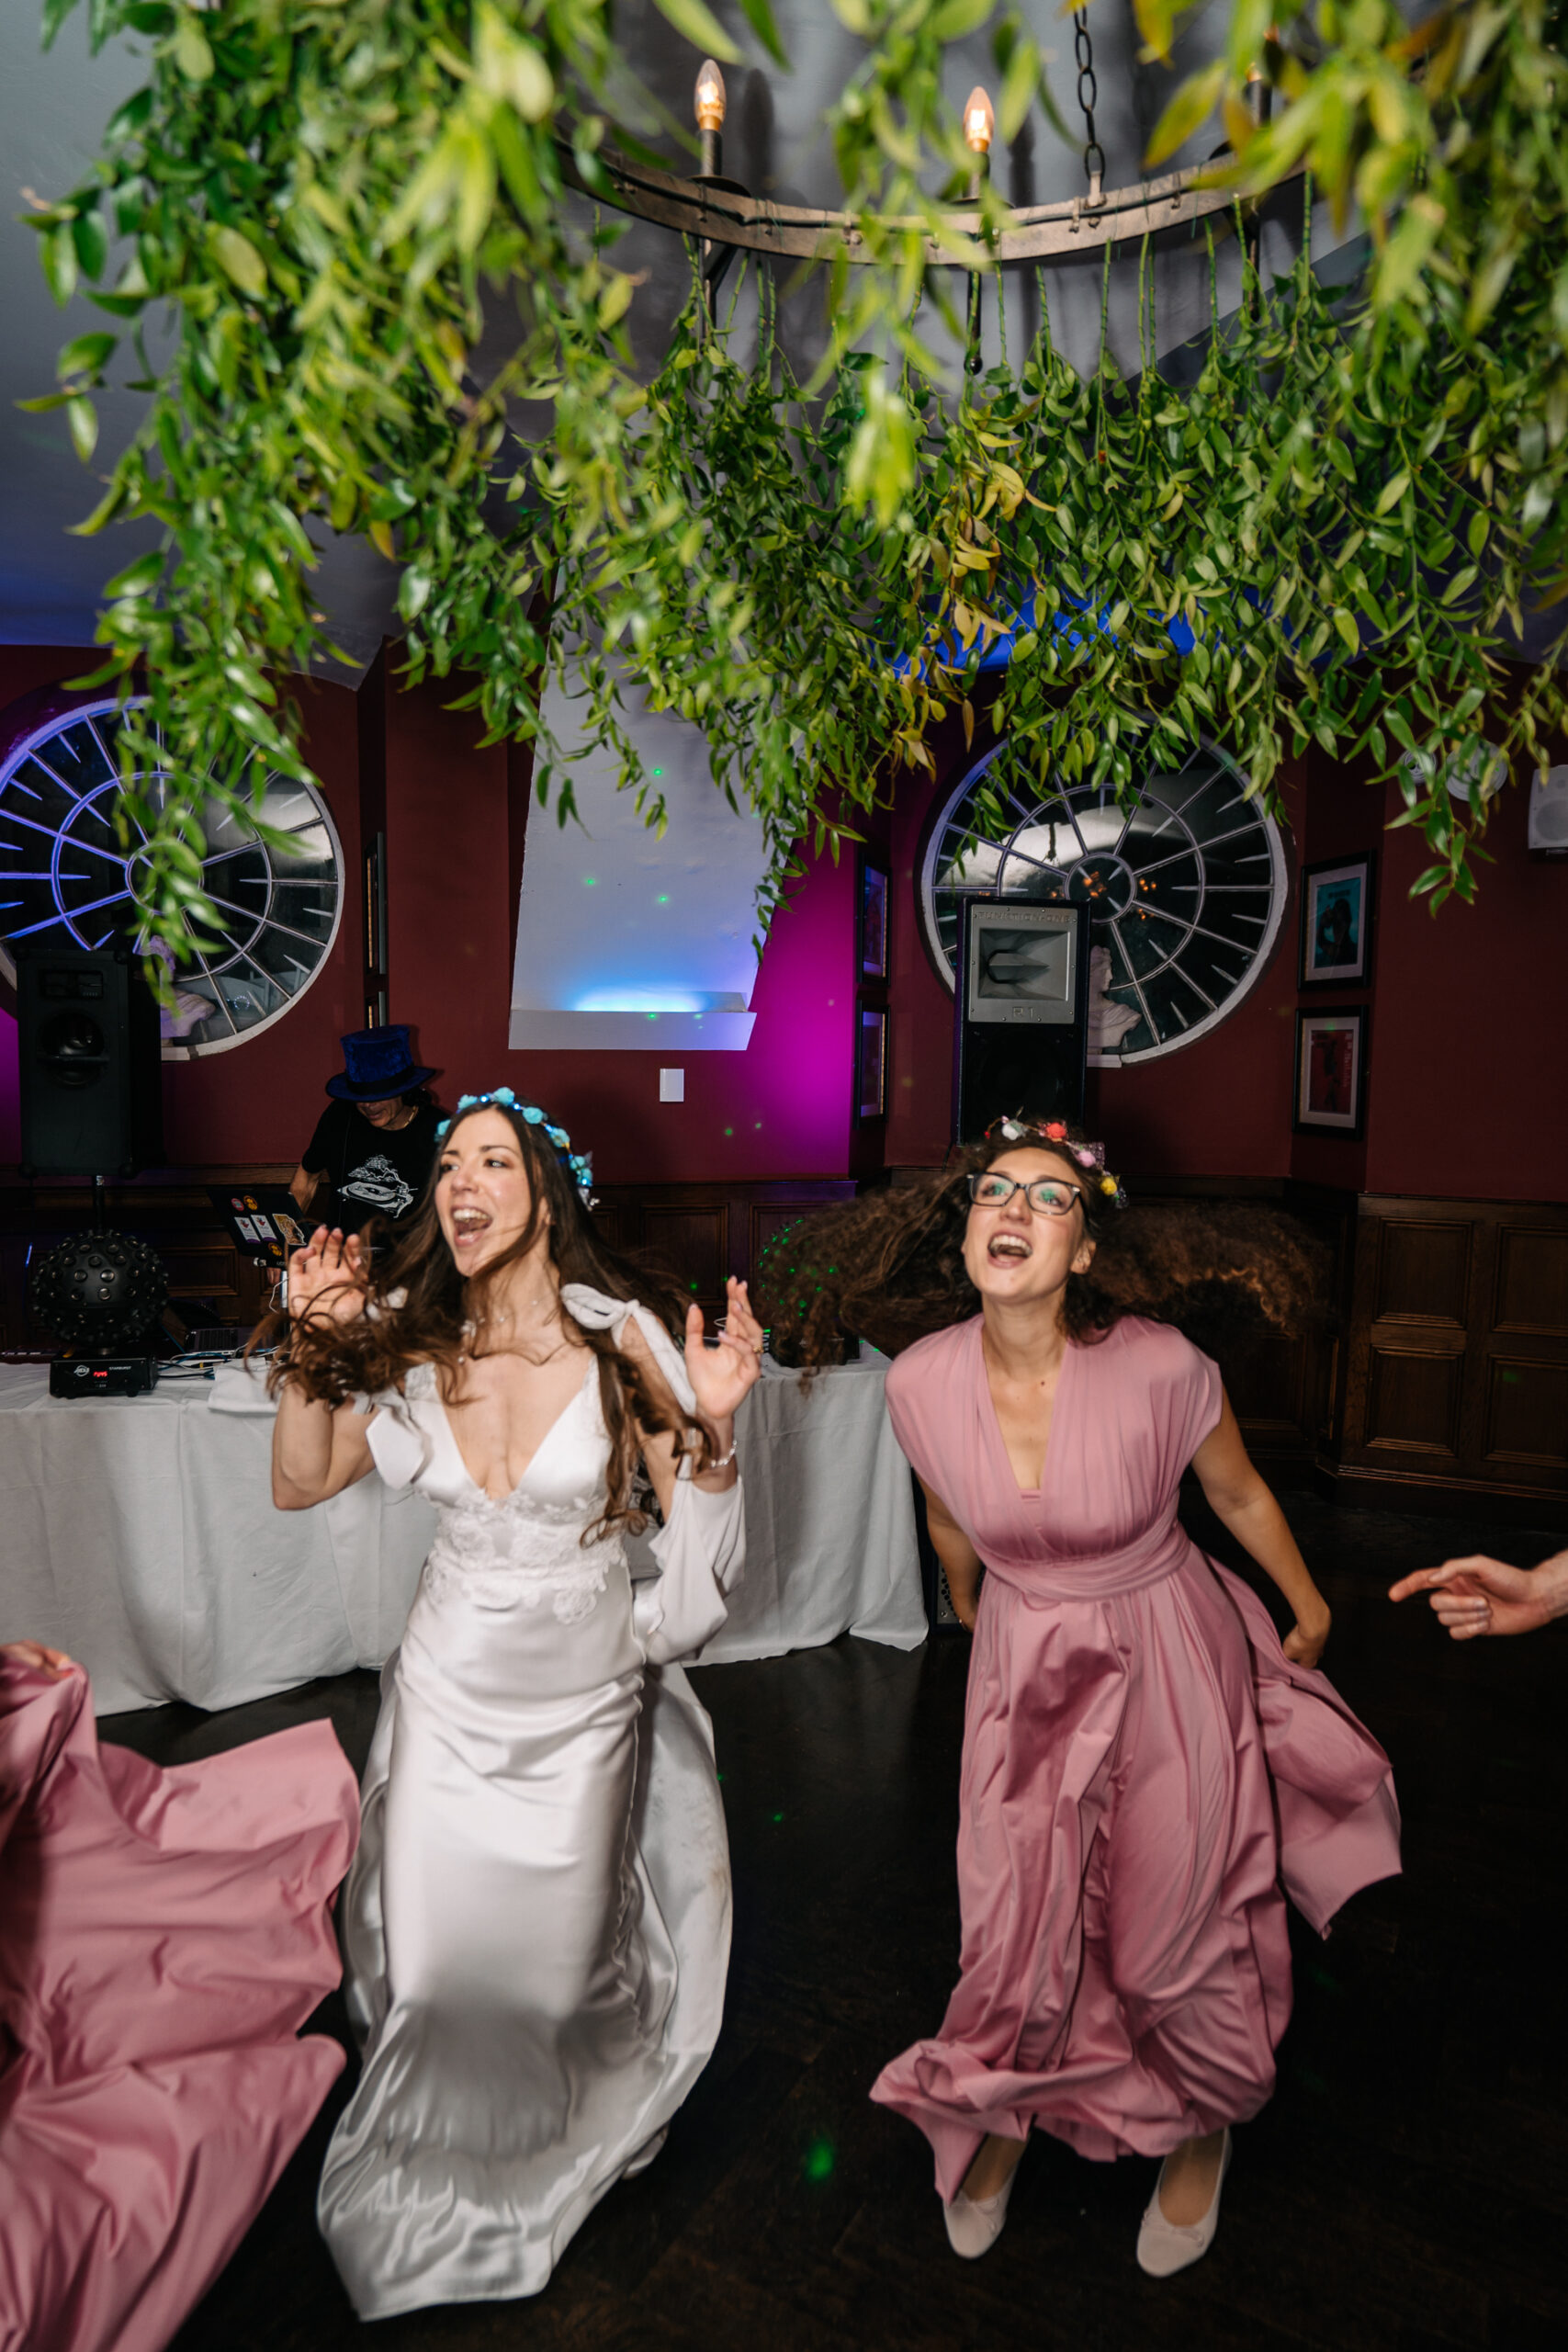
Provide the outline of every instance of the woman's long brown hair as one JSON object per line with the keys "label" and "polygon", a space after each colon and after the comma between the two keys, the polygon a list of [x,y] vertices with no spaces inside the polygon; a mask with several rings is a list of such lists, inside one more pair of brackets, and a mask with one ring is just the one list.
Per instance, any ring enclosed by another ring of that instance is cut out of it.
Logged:
{"label": "woman's long brown hair", "polygon": [[767,1249],[751,1283],[752,1308],[771,1329],[774,1355],[809,1370],[834,1360],[845,1332],[863,1335],[888,1352],[979,1312],[980,1301],[964,1265],[963,1244],[970,1207],[966,1179],[1017,1148],[1055,1151],[1081,1192],[1084,1230],[1098,1247],[1091,1269],[1066,1279],[1061,1317],[1068,1340],[1090,1344],[1127,1314],[1171,1322],[1207,1350],[1244,1328],[1300,1331],[1325,1319],[1328,1253],[1297,1219],[1260,1204],[1197,1202],[1114,1208],[1069,1149],[1083,1138],[1072,1128],[1065,1149],[1033,1132],[1011,1142],[999,1135],[957,1151],[944,1168],[818,1212],[782,1232]]}
{"label": "woman's long brown hair", "polygon": [[[462,1360],[484,1328],[491,1288],[508,1267],[528,1254],[545,1229],[550,1261],[561,1284],[578,1283],[648,1308],[681,1347],[689,1299],[665,1276],[635,1264],[605,1245],[543,1129],[493,1101],[461,1114],[443,1142],[443,1153],[465,1119],[491,1111],[507,1119],[520,1149],[532,1199],[528,1221],[513,1245],[469,1278],[460,1274],[442,1230],[436,1207],[439,1154],[416,1213],[367,1274],[367,1312],[346,1324],[322,1315],[294,1321],[276,1316],[257,1331],[254,1347],[288,1335],[267,1376],[272,1394],[289,1378],[311,1399],[333,1405],[403,1388],[409,1373],[422,1363],[434,1364],[445,1396],[461,1396]],[[602,1410],[610,1442],[605,1509],[583,1537],[585,1544],[620,1530],[639,1532],[647,1517],[635,1500],[642,1433],[672,1437],[677,1460],[689,1452],[698,1472],[713,1458],[714,1437],[697,1417],[687,1419],[634,1358],[616,1347],[608,1332],[577,1324],[562,1305],[562,1320],[597,1359]]]}

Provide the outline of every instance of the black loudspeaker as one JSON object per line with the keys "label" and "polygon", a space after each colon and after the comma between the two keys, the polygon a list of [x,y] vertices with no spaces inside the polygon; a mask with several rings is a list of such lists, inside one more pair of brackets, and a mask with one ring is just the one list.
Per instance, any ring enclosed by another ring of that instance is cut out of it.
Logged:
{"label": "black loudspeaker", "polygon": [[1090,928],[1088,910],[1073,903],[1043,903],[974,896],[962,900],[955,993],[953,1117],[956,1141],[976,1141],[998,1116],[1021,1114],[1031,1121],[1082,1119],[1086,1072]]}
{"label": "black loudspeaker", "polygon": [[132,948],[57,949],[34,944],[16,947],[22,1170],[125,1177],[164,1159],[160,1012]]}

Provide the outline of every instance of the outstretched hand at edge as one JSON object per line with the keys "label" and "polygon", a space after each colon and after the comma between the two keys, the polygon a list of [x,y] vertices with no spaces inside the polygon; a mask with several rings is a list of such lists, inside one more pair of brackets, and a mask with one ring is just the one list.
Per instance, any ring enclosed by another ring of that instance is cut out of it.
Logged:
{"label": "outstretched hand at edge", "polygon": [[1524,1570],[1483,1555],[1451,1559],[1438,1567],[1414,1572],[1391,1587],[1389,1598],[1396,1603],[1425,1591],[1437,1616],[1455,1641],[1490,1634],[1514,1634],[1534,1630],[1548,1622],[1553,1612],[1540,1583],[1541,1570]]}

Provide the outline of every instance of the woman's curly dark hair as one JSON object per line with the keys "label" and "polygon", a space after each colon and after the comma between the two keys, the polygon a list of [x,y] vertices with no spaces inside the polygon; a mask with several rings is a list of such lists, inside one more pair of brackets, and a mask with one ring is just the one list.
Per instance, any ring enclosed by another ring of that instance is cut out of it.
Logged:
{"label": "woman's curly dark hair", "polygon": [[[254,1335],[253,1349],[287,1337],[267,1374],[272,1394],[288,1377],[311,1399],[337,1406],[353,1397],[401,1389],[412,1368],[434,1363],[444,1396],[460,1395],[462,1357],[473,1354],[476,1331],[482,1333],[490,1292],[502,1271],[533,1249],[547,1214],[548,1253],[561,1284],[583,1283],[618,1300],[635,1300],[651,1311],[681,1347],[690,1299],[669,1279],[611,1250],[598,1235],[575,1183],[541,1127],[491,1099],[456,1118],[442,1148],[466,1119],[491,1110],[506,1119],[518,1141],[531,1194],[531,1214],[524,1230],[507,1250],[467,1280],[459,1273],[441,1228],[435,1199],[442,1154],[437,1154],[418,1210],[368,1270],[369,1312],[352,1322],[274,1317]],[[615,1345],[608,1332],[576,1324],[563,1306],[562,1318],[597,1359],[601,1402],[610,1444],[606,1509],[582,1538],[592,1542],[620,1528],[639,1532],[647,1518],[637,1503],[641,1431],[672,1436],[677,1461],[688,1451],[700,1472],[715,1453],[714,1434],[696,1418],[689,1420],[652,1386],[642,1364]]]}
{"label": "woman's curly dark hair", "polygon": [[1117,1207],[1089,1182],[1072,1148],[1084,1140],[1074,1127],[1058,1142],[1032,1128],[1010,1139],[998,1133],[953,1153],[947,1165],[908,1184],[879,1188],[810,1216],[783,1230],[764,1251],[750,1286],[753,1308],[772,1333],[773,1352],[781,1361],[810,1369],[835,1361],[846,1332],[867,1338],[888,1353],[979,1312],[979,1297],[963,1264],[963,1241],[970,1209],[966,1180],[1013,1149],[1055,1152],[1080,1190],[1084,1230],[1097,1246],[1092,1268],[1067,1278],[1061,1314],[1068,1340],[1089,1344],[1127,1314],[1170,1322],[1203,1347],[1243,1328],[1301,1331],[1324,1319],[1329,1253],[1307,1228],[1290,1216],[1261,1204],[1200,1202]]}

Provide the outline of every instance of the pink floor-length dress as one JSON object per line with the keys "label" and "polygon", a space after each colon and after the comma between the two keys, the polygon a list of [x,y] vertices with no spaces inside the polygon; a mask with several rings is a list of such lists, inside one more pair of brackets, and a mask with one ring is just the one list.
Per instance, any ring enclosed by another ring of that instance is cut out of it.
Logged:
{"label": "pink floor-length dress", "polygon": [[1046,2130],[1090,2158],[1166,2154],[1184,2140],[1254,2115],[1268,2099],[1292,1993],[1282,1887],[1320,1932],[1353,1891],[1399,1871],[1399,1818],[1388,1759],[1322,1675],[1287,1661],[1269,1613],[1247,1586],[1200,1552],[1176,1520],[1179,1479],[1221,1415],[1218,1369],[1172,1328],[1127,1317],[1099,1341],[1069,1347],[1063,1363],[1041,1488],[1020,1490],[989,1397],[978,1318],[921,1341],[898,1357],[886,1381],[892,1425],[912,1464],[968,1534],[986,1566],[968,1682],[957,1856],[963,1927],[960,1978],[940,2031],[886,2067],[872,2095],[920,2126],[933,2145],[940,2195],[954,2196],[984,2133]]}
{"label": "pink floor-length dress", "polygon": [[355,1778],[328,1724],[313,1723],[171,1771],[96,1741],[87,1678],[79,1668],[60,1681],[0,1657],[0,2352],[159,2352],[228,2259],[305,2132],[344,2061],[336,2041],[296,2033],[342,1973],[329,1905],[354,1851],[359,1818]]}

